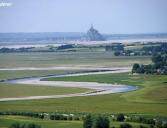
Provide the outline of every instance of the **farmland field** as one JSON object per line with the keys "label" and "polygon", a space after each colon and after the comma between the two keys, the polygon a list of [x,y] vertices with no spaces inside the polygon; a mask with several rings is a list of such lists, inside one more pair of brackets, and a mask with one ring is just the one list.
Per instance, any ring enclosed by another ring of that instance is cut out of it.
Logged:
{"label": "farmland field", "polygon": [[83,70],[79,69],[81,70],[1,70],[0,73],[0,80],[3,80],[14,79],[28,77],[43,76],[51,75],[64,74],[74,73],[81,72],[94,71],[92,70]]}
{"label": "farmland field", "polygon": [[[136,86],[136,85],[140,87],[140,89],[136,91],[131,92],[114,94],[106,95],[93,96],[81,97],[66,98],[56,99],[50,99],[22,101],[20,101],[0,102],[0,107],[1,111],[6,111],[9,109],[13,111],[39,111],[37,112],[44,111],[49,112],[58,111],[63,112],[92,113],[120,113],[135,114],[133,113],[154,116],[165,116],[165,118],[167,114],[166,111],[167,106],[166,101],[167,97],[166,96],[166,91],[163,91],[156,96],[150,96],[149,93],[153,94],[155,93],[154,89],[158,89],[160,90],[165,88],[165,90],[167,76],[163,76],[159,75],[160,76],[148,75],[132,75],[128,73],[119,73],[117,74],[92,75],[86,76],[80,76],[72,77],[68,77],[69,79],[67,80],[78,81],[94,81],[98,82],[117,83]],[[59,79],[57,80],[63,79],[65,82],[66,78],[54,78],[54,80]]]}
{"label": "farmland field", "polygon": [[[32,112],[54,112],[77,113],[91,113],[112,114],[125,113],[123,114],[138,115],[148,117],[156,117],[167,118],[167,97],[166,92],[167,90],[166,85],[167,75],[133,75],[130,73],[116,73],[114,74],[88,75],[86,76],[76,76],[42,79],[49,81],[68,81],[91,82],[122,84],[127,85],[134,86],[138,86],[139,90],[130,92],[113,94],[92,96],[80,97],[65,98],[53,99],[49,99],[14,101],[10,101],[0,102],[0,111],[4,112],[9,111]],[[140,56],[129,56],[115,57],[109,52],[93,52],[89,53],[79,52],[63,52],[61,53],[27,53],[1,54],[0,57],[1,61],[0,66],[1,69],[8,68],[24,68],[26,69],[20,70],[0,70],[0,80],[3,80],[28,77],[50,75],[72,73],[78,72],[89,71],[93,69],[68,69],[64,68],[57,70],[51,67],[119,67],[132,66],[133,63],[147,64],[151,63],[150,57]],[[68,94],[88,91],[88,89],[79,88],[35,86],[33,85],[9,84],[0,83],[0,98],[9,97],[38,96],[43,95],[47,95]],[[47,119],[42,121],[38,119],[26,117],[12,116],[0,116],[0,127],[6,127],[10,124],[15,121],[22,122],[36,122],[44,127],[50,128],[55,127],[69,128],[75,127],[82,128],[82,121],[52,121]],[[120,123],[111,121],[111,126],[119,127]],[[140,124],[132,123],[133,127],[138,127]],[[26,68],[32,68],[37,68],[32,70],[27,70]],[[51,70],[47,69],[43,70],[42,68],[51,68]]]}
{"label": "farmland field", "polygon": [[94,67],[98,66],[102,67],[105,66],[114,67],[123,66],[123,67],[127,66],[131,66],[135,63],[139,63],[146,64],[151,63],[150,57],[142,56],[137,56],[139,57],[133,56],[126,56],[114,57],[112,53],[113,52],[56,52],[52,53],[8,53],[0,54],[0,58],[1,62],[0,64],[0,68],[11,68],[30,67],[44,67],[71,66],[75,67],[76,66],[89,66]]}
{"label": "farmland field", "polygon": [[106,74],[96,75],[78,76],[65,77],[53,78],[46,78],[41,80],[46,81],[68,81],[87,82],[91,82],[108,83],[112,83],[112,84],[116,83],[140,87],[140,89],[136,91],[125,94],[123,94],[123,97],[126,97],[127,100],[129,100],[137,102],[137,101],[144,102],[160,102],[167,103],[167,95],[166,93],[167,89],[166,84],[167,86],[166,79],[167,81],[167,76],[163,75],[133,75],[129,73],[118,73],[116,74]]}
{"label": "farmland field", "polygon": [[91,89],[82,88],[66,87],[58,87],[42,86],[25,85],[15,84],[0,84],[0,98],[6,98],[15,97],[19,97],[36,96],[41,96],[56,95],[69,94],[76,93],[80,93],[85,92],[91,90]]}

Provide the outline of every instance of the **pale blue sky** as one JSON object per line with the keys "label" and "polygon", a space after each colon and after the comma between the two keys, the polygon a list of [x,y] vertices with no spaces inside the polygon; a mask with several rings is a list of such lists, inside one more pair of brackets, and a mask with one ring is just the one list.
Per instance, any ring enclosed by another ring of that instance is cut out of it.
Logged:
{"label": "pale blue sky", "polygon": [[[96,29],[97,28],[101,33],[116,34],[153,33],[162,33],[167,32],[167,0],[7,0],[13,3],[13,5],[9,7],[0,7],[0,32],[86,32],[89,28],[92,23]],[[8,1],[4,0],[2,1]]]}

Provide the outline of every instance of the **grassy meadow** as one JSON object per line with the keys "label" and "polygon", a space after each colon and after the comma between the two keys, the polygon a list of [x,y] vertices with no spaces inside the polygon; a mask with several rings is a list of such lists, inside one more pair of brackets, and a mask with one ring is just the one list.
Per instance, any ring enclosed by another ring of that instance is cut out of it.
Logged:
{"label": "grassy meadow", "polygon": [[[68,81],[91,81],[113,83],[117,83],[136,86],[136,85],[140,87],[140,89],[136,91],[130,92],[113,94],[105,95],[92,96],[80,97],[67,98],[53,99],[30,100],[28,101],[18,101],[0,102],[0,110],[3,111],[11,110],[14,111],[34,111],[43,112],[41,111],[49,112],[53,112],[57,111],[62,112],[85,113],[116,113],[137,114],[150,116],[154,116],[167,117],[167,110],[166,112],[167,105],[166,84],[167,76],[155,75],[132,75],[128,73],[119,73],[115,74],[92,75],[84,76],[69,77]],[[63,79],[64,81],[67,77],[60,78],[53,78],[58,80]],[[155,92],[158,89],[160,93]],[[151,97],[150,93],[153,95]]]}
{"label": "grassy meadow", "polygon": [[128,100],[134,101],[136,102],[140,101],[141,102],[158,102],[167,103],[167,92],[166,94],[167,88],[167,76],[165,75],[133,75],[130,73],[117,73],[115,74],[105,74],[95,75],[77,76],[64,77],[50,78],[41,79],[44,81],[68,81],[87,82],[93,82],[106,83],[110,83],[114,84],[117,83],[121,84],[134,86],[138,86],[140,89],[136,91],[128,93],[124,93],[123,96],[124,97]]}
{"label": "grassy meadow", "polygon": [[20,78],[29,77],[42,76],[53,75],[62,74],[75,73],[79,72],[94,71],[92,70],[1,70],[0,73],[0,80],[4,80],[13,79]]}
{"label": "grassy meadow", "polygon": [[[167,76],[163,75],[133,75],[129,73],[117,73],[115,74],[87,75],[87,76],[64,77],[43,79],[49,81],[70,81],[89,82],[112,83],[123,84],[133,86],[138,86],[140,90],[129,92],[113,94],[92,96],[81,97],[77,97],[54,99],[26,100],[24,101],[10,101],[0,102],[0,111],[6,112],[7,111],[34,112],[53,112],[76,113],[91,113],[114,114],[122,113],[126,114],[143,116],[150,117],[156,117],[167,118]],[[10,68],[33,67],[41,68],[70,66],[73,67],[77,66],[100,67],[105,67],[132,66],[134,63],[147,64],[151,63],[150,57],[142,56],[123,56],[115,57],[112,52],[55,52],[53,53],[10,53],[0,54],[0,68]],[[37,96],[42,95],[47,95],[66,94],[82,92],[88,91],[88,89],[60,87],[52,87],[40,86],[28,85],[8,84],[0,83],[0,98],[9,97]],[[0,116],[0,128],[6,128],[12,123],[17,121],[21,123],[32,122],[39,124],[44,128],[68,128],[82,128],[82,121],[53,121],[46,119],[42,120],[28,117],[12,116]],[[18,78],[38,76],[71,73],[84,71],[86,70],[67,70],[15,70],[7,71],[0,70],[0,80],[13,79]],[[111,121],[111,126],[119,127],[120,122],[115,122]],[[136,123],[131,123],[134,128],[138,128],[140,124]]]}
{"label": "grassy meadow", "polygon": [[92,67],[99,66],[108,66],[112,67],[117,66],[115,67],[122,66],[131,66],[135,63],[146,64],[151,63],[150,57],[142,56],[121,56],[115,57],[112,52],[58,52],[42,53],[39,52],[35,53],[8,53],[0,54],[0,58],[1,62],[0,64],[0,68],[11,68],[30,67],[47,67],[66,66],[94,66]]}
{"label": "grassy meadow", "polygon": [[61,87],[45,86],[28,85],[14,84],[2,84],[1,82],[0,87],[0,98],[5,98],[18,97],[35,96],[40,96],[57,95],[69,94],[76,93],[80,93],[85,92],[91,90],[91,89],[82,88],[66,87]]}

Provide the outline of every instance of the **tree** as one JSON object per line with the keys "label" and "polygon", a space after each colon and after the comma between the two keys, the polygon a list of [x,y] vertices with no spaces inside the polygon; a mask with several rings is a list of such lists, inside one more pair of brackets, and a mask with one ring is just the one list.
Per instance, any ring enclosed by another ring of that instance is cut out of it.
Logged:
{"label": "tree", "polygon": [[72,120],[72,116],[68,116],[68,120]]}
{"label": "tree", "polygon": [[55,116],[54,115],[50,115],[50,120],[55,120]]}
{"label": "tree", "polygon": [[156,123],[156,127],[159,128],[163,128],[162,125],[162,121],[159,121]]}
{"label": "tree", "polygon": [[14,123],[8,128],[20,128],[20,124],[17,122],[15,123]]}
{"label": "tree", "polygon": [[98,116],[93,123],[93,128],[109,128],[110,127],[109,124],[109,119],[107,117],[103,116]]}
{"label": "tree", "polygon": [[42,115],[39,115],[39,118],[44,119],[44,114],[40,114]]}
{"label": "tree", "polygon": [[141,125],[140,124],[139,128],[147,128],[145,126]]}
{"label": "tree", "polygon": [[31,123],[27,125],[27,128],[41,128],[41,126],[33,123]]}
{"label": "tree", "polygon": [[161,62],[162,60],[162,59],[161,55],[154,55],[153,57],[152,55],[152,60],[156,65],[157,62]]}
{"label": "tree", "polygon": [[126,123],[122,124],[121,123],[120,128],[132,128],[132,126],[130,124]]}
{"label": "tree", "polygon": [[163,126],[163,128],[167,128],[167,124],[166,122]]}
{"label": "tree", "polygon": [[125,119],[123,114],[119,114],[117,117],[117,121],[124,121],[124,119]]}
{"label": "tree", "polygon": [[84,118],[83,127],[84,128],[92,128],[93,120],[91,115],[90,114],[88,115]]}
{"label": "tree", "polygon": [[114,52],[114,54],[115,56],[119,56],[121,54],[119,53],[121,52],[118,51]]}
{"label": "tree", "polygon": [[66,45],[62,45],[57,48],[57,50],[62,50],[71,48],[75,48],[74,47],[72,44],[68,44]]}
{"label": "tree", "polygon": [[133,73],[137,72],[137,71],[140,67],[140,65],[136,63],[133,65],[132,72]]}

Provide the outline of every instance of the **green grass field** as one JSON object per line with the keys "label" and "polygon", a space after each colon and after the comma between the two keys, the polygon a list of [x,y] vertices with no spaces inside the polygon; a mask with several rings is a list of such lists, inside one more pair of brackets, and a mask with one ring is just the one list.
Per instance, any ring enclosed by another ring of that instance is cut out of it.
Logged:
{"label": "green grass field", "polygon": [[[139,90],[131,92],[121,93],[106,95],[79,97],[68,98],[52,99],[29,100],[25,101],[14,101],[0,102],[0,111],[14,111],[47,112],[55,112],[86,113],[111,113],[115,114],[120,113],[132,114],[145,116],[158,117],[162,117],[167,118],[167,80],[167,76],[157,75],[132,75],[128,73],[120,73],[116,74],[92,75],[86,76],[66,77],[46,79],[49,80],[76,81],[96,82],[109,83],[117,83],[134,86],[138,86],[141,88]],[[151,63],[150,57],[126,56],[114,57],[111,52],[60,52],[54,53],[24,53],[0,54],[0,68],[33,67],[45,67],[68,66],[90,66],[94,67],[99,66],[103,67],[126,66],[130,66],[134,63],[146,64]],[[87,90],[82,90],[78,88],[36,87],[31,86],[13,85],[8,85],[0,84],[0,96],[3,97],[19,96],[39,95],[44,94],[48,95],[57,94],[63,94],[73,92],[81,92]],[[56,70],[44,71],[46,70],[36,71],[27,71],[0,71],[0,80],[16,78],[46,75],[53,74],[63,74],[69,72],[76,72],[76,70],[67,71],[67,70],[60,71]],[[55,127],[82,127],[82,122],[67,123],[67,125],[63,122],[57,122]],[[5,123],[4,119],[1,118],[0,121]],[[18,120],[22,120],[22,117],[18,117],[17,116]],[[45,127],[50,126],[47,122]],[[51,121],[52,128],[53,127],[52,123],[56,123]]]}
{"label": "green grass field", "polygon": [[14,84],[2,84],[1,82],[0,87],[0,98],[4,98],[17,97],[36,96],[43,96],[54,95],[67,94],[78,93],[85,92],[89,90],[90,90],[92,89],[81,88],[65,87],[59,87],[43,86],[26,85]]}
{"label": "green grass field", "polygon": [[139,50],[143,48],[144,47],[149,47],[156,46],[160,46],[160,44],[150,44],[152,45],[148,44],[147,45],[137,44],[139,45],[135,45],[127,46],[126,45],[125,50]]}
{"label": "green grass field", "polygon": [[76,76],[63,77],[59,77],[45,78],[40,80],[43,81],[68,81],[85,82],[91,82],[108,83],[118,83],[128,85],[137,86],[135,85],[141,86],[142,83],[144,79],[144,77],[140,76],[132,75],[129,73],[119,73],[113,74],[113,73],[111,74],[106,74],[96,75],[92,75]]}
{"label": "green grass field", "polygon": [[[28,117],[16,116],[0,116],[0,128],[7,128],[13,123],[18,122],[22,124],[27,123],[34,123],[38,124],[42,126],[42,128],[82,128],[83,122],[81,121],[66,121],[52,120],[44,119],[44,120],[33,118]],[[112,121],[110,123],[110,127],[115,126],[117,128],[119,128],[120,124],[122,124],[122,122],[118,122]],[[138,123],[133,123],[129,122],[133,127],[134,128],[138,128],[139,126],[140,125],[147,126],[149,125]]]}
{"label": "green grass field", "polygon": [[42,53],[36,52],[38,53],[8,53],[0,54],[0,58],[1,62],[0,64],[0,68],[4,68],[27,67],[47,67],[66,66],[94,66],[92,67],[99,66],[117,66],[115,67],[122,66],[130,66],[134,64],[135,63],[142,63],[146,64],[151,63],[150,57],[140,56],[122,56],[116,57],[112,55],[112,52],[60,52],[46,53]]}
{"label": "green grass field", "polygon": [[14,79],[18,78],[29,77],[40,76],[53,75],[62,74],[75,73],[79,72],[94,71],[92,70],[3,70],[1,71],[0,72],[0,80]]}
{"label": "green grass field", "polygon": [[129,73],[119,73],[115,74],[107,74],[95,75],[79,76],[61,77],[54,78],[50,78],[42,79],[44,81],[69,81],[86,82],[90,82],[109,83],[116,83],[140,87],[141,88],[137,91],[124,94],[124,98],[125,96],[127,100],[131,100],[137,102],[137,101],[144,102],[158,101],[159,102],[167,103],[167,92],[166,94],[167,88],[166,84],[167,86],[166,80],[167,82],[167,76],[165,75],[133,75]]}
{"label": "green grass field", "polygon": [[[167,110],[166,112],[167,105],[166,84],[167,76],[155,75],[133,75],[126,73],[119,73],[117,74],[92,75],[91,75],[83,77],[82,76],[72,77],[68,77],[69,79],[67,80],[71,81],[71,79],[74,81],[92,81],[101,82],[114,83],[118,83],[136,86],[137,84],[140,88],[140,89],[136,91],[131,92],[114,94],[106,95],[91,96],[83,97],[63,98],[59,99],[44,99],[38,100],[20,101],[0,102],[0,110],[3,111],[11,110],[12,111],[37,111],[42,112],[40,111],[53,112],[58,111],[62,112],[93,113],[116,113],[137,114],[151,116],[157,116],[166,117],[167,119]],[[159,91],[158,95],[154,96],[150,96],[149,92],[153,95],[157,94],[156,91],[154,91],[158,89]],[[62,78],[55,78],[59,80],[61,79],[65,80],[66,78],[64,77]]]}

